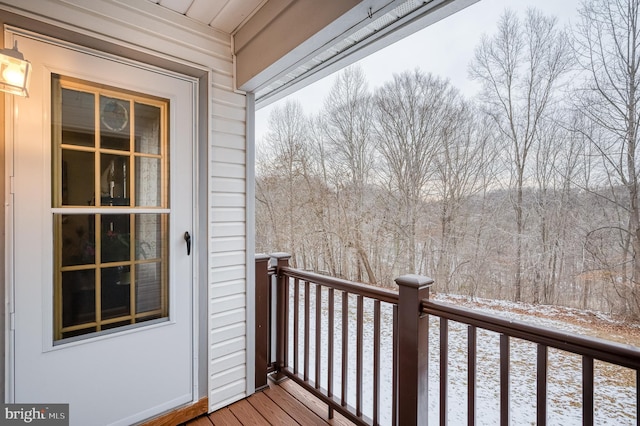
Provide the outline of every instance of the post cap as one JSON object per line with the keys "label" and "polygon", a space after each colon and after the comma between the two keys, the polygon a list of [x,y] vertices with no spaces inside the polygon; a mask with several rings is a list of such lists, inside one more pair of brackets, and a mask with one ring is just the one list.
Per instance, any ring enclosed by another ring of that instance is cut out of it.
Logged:
{"label": "post cap", "polygon": [[273,253],[270,255],[272,258],[279,259],[287,259],[291,258],[291,254],[284,252],[275,252],[277,253]]}
{"label": "post cap", "polygon": [[427,287],[433,284],[434,280],[428,277],[420,275],[414,274],[406,274],[408,275],[403,275],[395,279],[396,284],[400,286],[406,286],[414,288],[418,288]]}
{"label": "post cap", "polygon": [[265,261],[270,259],[270,257],[268,254],[260,253],[256,253],[255,256],[255,260],[258,261]]}

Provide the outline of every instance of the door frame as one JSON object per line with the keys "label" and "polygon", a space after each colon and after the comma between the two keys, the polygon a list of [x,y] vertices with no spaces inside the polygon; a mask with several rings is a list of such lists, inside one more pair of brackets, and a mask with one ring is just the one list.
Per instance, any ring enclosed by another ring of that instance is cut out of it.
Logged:
{"label": "door frame", "polygon": [[[43,42],[135,66],[188,80],[192,83],[194,116],[192,133],[193,143],[192,169],[191,178],[193,185],[192,227],[193,235],[202,238],[194,238],[192,254],[192,337],[192,391],[193,403],[207,393],[207,316],[207,290],[206,280],[208,265],[207,246],[207,218],[206,203],[208,167],[208,130],[210,126],[208,115],[208,101],[212,78],[212,72],[209,68],[176,58],[167,58],[159,54],[149,56],[149,52],[127,43],[104,37],[94,38],[67,30],[63,31],[64,39],[51,37],[41,33],[4,24],[2,37],[6,46],[10,44],[14,34],[29,37]],[[15,399],[14,390],[15,380],[14,289],[14,224],[13,209],[5,207],[5,266],[4,277],[5,321],[4,327],[5,331],[4,348],[5,361],[4,400],[12,403]],[[14,96],[5,96],[5,148],[4,175],[6,179],[4,191],[6,202],[13,206],[13,185],[14,131],[13,124]],[[142,55],[150,62],[140,62],[134,58]],[[51,252],[51,247],[40,247],[44,252]],[[27,20],[34,25],[26,25],[38,28],[38,22]],[[82,45],[75,42],[82,39]]]}

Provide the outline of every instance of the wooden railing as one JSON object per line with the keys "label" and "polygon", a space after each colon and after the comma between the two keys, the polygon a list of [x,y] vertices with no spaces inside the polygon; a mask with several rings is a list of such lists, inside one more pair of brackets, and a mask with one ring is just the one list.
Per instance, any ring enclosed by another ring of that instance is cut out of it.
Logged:
{"label": "wooden railing", "polygon": [[500,425],[508,425],[510,416],[510,339],[516,338],[537,344],[536,375],[536,425],[543,426],[547,424],[547,409],[548,349],[553,348],[582,356],[582,424],[586,426],[594,425],[594,360],[598,360],[634,370],[636,378],[636,423],[640,425],[640,396],[638,385],[640,381],[640,350],[634,347],[603,340],[545,328],[513,320],[508,320],[446,303],[423,299],[421,306],[422,313],[440,318],[440,375],[440,425],[447,425],[448,363],[449,320],[467,325],[468,335],[467,343],[468,365],[467,403],[468,425],[476,425],[476,356],[477,328],[499,333],[500,337],[499,353],[500,377]]}
{"label": "wooden railing", "polygon": [[[334,409],[356,424],[428,425],[429,412],[429,344],[439,344],[439,378],[432,377],[433,384],[439,381],[440,425],[447,425],[449,349],[449,320],[467,325],[468,378],[467,383],[467,424],[476,425],[476,349],[478,328],[500,333],[500,425],[509,425],[510,397],[509,387],[510,356],[510,338],[523,339],[537,344],[537,425],[545,425],[547,417],[547,348],[556,348],[582,356],[583,374],[583,424],[592,426],[594,417],[594,360],[600,360],[635,370],[637,387],[640,377],[640,349],[593,338],[574,335],[519,322],[499,318],[457,306],[428,299],[433,280],[422,276],[408,275],[396,279],[397,292],[291,268],[288,264],[289,254],[279,253],[269,256],[256,256],[256,389],[265,387],[269,372],[275,380],[287,378],[294,380],[328,405],[330,417]],[[429,338],[429,316],[440,318],[440,339],[431,343]],[[640,396],[636,396],[636,410],[640,409]]]}
{"label": "wooden railing", "polygon": [[[395,325],[397,316],[398,293],[383,289],[289,268],[287,256],[278,258],[277,275],[277,322],[278,326],[276,355],[278,376],[291,378],[328,404],[332,417],[332,410],[336,410],[356,424],[379,424],[381,404],[381,320],[383,304],[391,314],[391,322]],[[365,328],[365,303],[372,306],[369,312],[373,317],[371,328],[367,333],[373,337],[370,374],[365,377],[364,342]],[[369,414],[364,411],[364,394],[372,404]],[[397,375],[391,374],[393,383]],[[390,366],[398,364],[393,360]],[[391,399],[396,400],[395,392]],[[395,360],[394,350],[391,356]],[[355,375],[355,381],[349,378]],[[392,340],[390,346],[395,347]],[[350,385],[356,389],[348,389]]]}

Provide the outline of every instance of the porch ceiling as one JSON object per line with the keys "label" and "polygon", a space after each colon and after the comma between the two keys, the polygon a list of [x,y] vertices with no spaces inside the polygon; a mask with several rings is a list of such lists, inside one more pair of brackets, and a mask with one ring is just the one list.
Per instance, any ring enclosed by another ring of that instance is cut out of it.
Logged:
{"label": "porch ceiling", "polygon": [[238,28],[269,0],[148,0],[168,9],[188,17],[200,23],[230,34],[234,33]]}

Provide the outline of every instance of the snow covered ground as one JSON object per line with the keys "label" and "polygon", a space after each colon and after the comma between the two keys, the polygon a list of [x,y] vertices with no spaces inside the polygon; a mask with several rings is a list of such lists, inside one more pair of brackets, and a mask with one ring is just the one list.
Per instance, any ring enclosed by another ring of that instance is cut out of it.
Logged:
{"label": "snow covered ground", "polygon": [[[549,348],[548,363],[548,425],[582,425],[582,357]],[[637,425],[635,371],[595,361],[595,425]],[[511,365],[510,369],[511,425],[532,425],[536,423],[536,345],[517,339],[511,339],[510,348]],[[479,425],[499,425],[499,334],[478,329],[477,340],[477,381],[476,418]],[[449,321],[449,348],[448,425],[465,425],[467,416],[467,326]],[[483,312],[585,335],[595,335],[594,330],[586,323],[580,326],[580,321],[563,321],[572,311],[561,308],[516,304],[494,301],[474,302],[474,308]],[[392,346],[392,307],[383,303],[381,319],[381,424],[391,424]],[[364,355],[363,412],[372,418],[373,360],[373,301],[364,299]],[[439,424],[439,318],[430,317],[429,408],[430,424]],[[349,296],[349,360],[347,400],[350,405],[356,406],[356,297]],[[340,377],[342,352],[341,292],[335,292],[334,348],[334,395],[340,397],[341,381]],[[322,293],[321,328],[321,387],[327,388],[328,310],[326,288]],[[309,350],[311,367],[315,361],[315,290],[312,285],[310,300],[310,333]],[[303,293],[301,290],[299,330],[299,372],[303,371],[304,325]],[[468,304],[469,300],[448,296],[435,297],[453,303]],[[290,303],[289,337],[293,339],[293,303]],[[293,348],[289,349],[289,364],[293,366]],[[314,368],[310,367],[310,379],[314,380]],[[593,313],[602,316],[601,321],[614,321],[603,315]]]}

